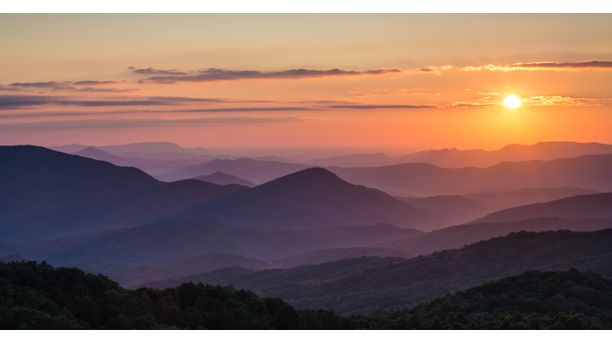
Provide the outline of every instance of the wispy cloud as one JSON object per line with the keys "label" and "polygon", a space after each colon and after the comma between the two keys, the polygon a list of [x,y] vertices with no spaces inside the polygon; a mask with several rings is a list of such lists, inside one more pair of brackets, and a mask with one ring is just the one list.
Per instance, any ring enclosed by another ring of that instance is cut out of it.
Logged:
{"label": "wispy cloud", "polygon": [[83,87],[76,90],[76,91],[80,92],[95,93],[129,93],[131,92],[138,91],[138,89],[133,89],[111,88],[105,88],[87,87]]}
{"label": "wispy cloud", "polygon": [[142,99],[111,99],[89,100],[72,99],[64,97],[41,96],[35,95],[0,95],[0,108],[13,108],[28,107],[42,105],[59,105],[72,106],[93,107],[116,106],[144,106],[167,105],[172,105],[178,103],[176,102],[159,99],[146,98]]}
{"label": "wispy cloud", "polygon": [[373,75],[377,75],[402,72],[398,69],[378,69],[359,71],[336,69],[321,70],[305,69],[295,69],[280,71],[274,71],[268,72],[252,70],[233,70],[212,68],[196,72],[172,75],[162,75],[145,78],[140,82],[151,83],[171,84],[179,82],[203,82],[222,81],[252,79],[291,79],[314,78],[348,76]]}
{"label": "wispy cloud", "polygon": [[175,69],[157,69],[152,67],[144,68],[129,67],[128,69],[132,71],[132,72],[136,74],[151,75],[186,75],[187,73],[179,71]]}
{"label": "wispy cloud", "polygon": [[10,87],[17,88],[25,88],[44,89],[59,90],[74,89],[74,87],[67,83],[62,82],[50,81],[46,81],[44,82],[18,82],[9,84]]}
{"label": "wispy cloud", "polygon": [[52,97],[42,96],[20,95],[0,95],[0,109],[9,109],[34,106],[52,103],[56,98]]}
{"label": "wispy cloud", "polygon": [[428,105],[421,105],[399,104],[345,104],[343,105],[335,105],[329,106],[330,108],[343,109],[370,110],[368,109],[424,109],[433,108],[436,106]]}
{"label": "wispy cloud", "polygon": [[80,81],[72,82],[72,84],[79,86],[87,86],[104,85],[113,84],[117,83],[117,81],[107,80],[97,81],[99,80],[84,80]]}
{"label": "wispy cloud", "polygon": [[528,71],[539,70],[573,70],[596,69],[612,69],[612,61],[580,61],[578,62],[522,62],[511,64],[497,65],[493,64],[478,66],[467,66],[462,68],[463,71],[507,71],[524,70]]}
{"label": "wispy cloud", "polygon": [[33,129],[41,129],[45,130],[52,129],[57,129],[118,128],[151,127],[159,127],[180,126],[203,125],[238,124],[255,124],[278,123],[298,121],[301,118],[291,117],[209,117],[205,118],[169,119],[171,120],[153,118],[143,119],[118,120],[114,119],[80,120],[54,121],[23,122],[0,124],[0,130]]}
{"label": "wispy cloud", "polygon": [[192,113],[196,113],[203,112],[201,113],[210,112],[268,112],[291,111],[314,111],[319,109],[304,107],[233,107],[231,108],[219,108],[197,109],[192,109],[178,110],[175,112]]}
{"label": "wispy cloud", "polygon": [[[533,96],[521,96],[522,101],[525,106],[600,106],[610,100],[606,98],[596,98],[578,97],[555,95],[537,95]],[[501,106],[505,94],[493,92],[478,92],[479,97],[463,101],[457,101],[447,106],[449,107],[478,107]]]}
{"label": "wispy cloud", "polygon": [[135,91],[137,89],[108,88],[96,87],[95,86],[115,84],[119,82],[115,81],[109,80],[82,80],[80,81],[69,81],[65,82],[53,81],[31,82],[17,82],[9,84],[10,85],[0,87],[0,90],[7,91],[34,90],[65,91],[89,92],[110,93],[123,93]]}
{"label": "wispy cloud", "polygon": [[576,97],[553,95],[551,96],[532,96],[527,98],[523,100],[525,104],[536,106],[600,106],[599,101],[603,99],[592,98]]}

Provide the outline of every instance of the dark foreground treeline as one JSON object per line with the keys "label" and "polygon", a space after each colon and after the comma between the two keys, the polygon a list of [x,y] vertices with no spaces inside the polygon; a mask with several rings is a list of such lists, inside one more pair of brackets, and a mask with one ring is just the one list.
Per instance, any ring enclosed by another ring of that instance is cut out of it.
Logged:
{"label": "dark foreground treeline", "polygon": [[612,329],[612,282],[594,274],[572,270],[565,272],[545,272],[533,271],[485,284],[420,305],[408,310],[389,312],[379,312],[369,316],[341,317],[330,311],[314,310],[296,310],[281,299],[261,298],[251,292],[232,288],[186,283],[176,288],[127,290],[105,276],[89,274],[75,268],[55,268],[45,263],[27,262],[0,263],[0,329],[7,329],[295,329],[549,329]]}

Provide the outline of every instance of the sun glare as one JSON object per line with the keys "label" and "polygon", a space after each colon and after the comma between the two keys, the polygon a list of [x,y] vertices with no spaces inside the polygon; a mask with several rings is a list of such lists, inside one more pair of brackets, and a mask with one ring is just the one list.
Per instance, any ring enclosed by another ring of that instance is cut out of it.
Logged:
{"label": "sun glare", "polygon": [[513,94],[509,94],[504,98],[503,103],[504,106],[509,109],[515,109],[521,106],[522,102],[520,98]]}

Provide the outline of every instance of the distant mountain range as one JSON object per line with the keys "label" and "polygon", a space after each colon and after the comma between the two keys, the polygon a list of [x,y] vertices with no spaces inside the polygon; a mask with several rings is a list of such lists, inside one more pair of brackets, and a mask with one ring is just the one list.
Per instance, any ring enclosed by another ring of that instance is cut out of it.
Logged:
{"label": "distant mountain range", "polygon": [[[345,314],[365,313],[378,309],[395,309],[409,306],[474,285],[534,269],[547,270],[562,270],[573,268],[594,272],[607,276],[612,276],[612,229],[593,232],[579,232],[563,231],[536,233],[520,232],[474,244],[457,250],[444,251],[411,259],[371,257],[345,260],[284,270],[268,270],[253,272],[237,269],[229,269],[183,278],[182,281],[196,281],[245,288],[255,291],[261,295],[281,297],[298,308],[329,308]],[[154,286],[163,286],[165,282],[155,282]],[[172,284],[180,281],[167,281]]]}
{"label": "distant mountain range", "polygon": [[463,194],[506,191],[510,189],[576,187],[594,189],[604,191],[612,190],[612,179],[608,177],[612,174],[612,154],[607,155],[594,155],[563,159],[539,161],[504,162],[490,167],[482,168],[470,167],[449,169],[423,163],[411,163],[379,167],[343,168],[331,168],[330,170],[349,182],[376,188],[380,190],[394,194],[420,196],[447,194]]}
{"label": "distant mountain range", "polygon": [[256,186],[256,184],[250,181],[241,178],[236,176],[221,172],[213,172],[215,173],[200,176],[193,179],[209,182],[215,184],[224,185],[235,184],[250,187]]}
{"label": "distant mountain range", "polygon": [[318,159],[307,159],[302,162],[320,166],[355,167],[369,167],[390,165],[414,162],[423,162],[446,168],[470,167],[488,167],[502,162],[536,160],[548,160],[588,155],[612,154],[612,145],[599,143],[557,142],[541,142],[533,145],[527,145],[511,144],[496,150],[465,150],[453,148],[449,149],[426,150],[414,153],[394,156],[380,153],[358,153]]}
{"label": "distant mountain range", "polygon": [[265,183],[289,174],[294,173],[313,166],[294,163],[259,160],[248,158],[242,158],[238,159],[217,159],[199,164],[180,168],[160,176],[162,180],[174,181],[184,179],[196,178],[199,176],[220,172],[242,178],[258,184]]}
{"label": "distant mountain range", "polygon": [[597,193],[599,194],[580,195],[547,202],[531,204],[502,210],[490,214],[474,221],[475,223],[484,222],[498,222],[513,221],[529,219],[540,217],[554,217],[568,219],[582,219],[586,218],[593,219],[612,219],[612,193]]}

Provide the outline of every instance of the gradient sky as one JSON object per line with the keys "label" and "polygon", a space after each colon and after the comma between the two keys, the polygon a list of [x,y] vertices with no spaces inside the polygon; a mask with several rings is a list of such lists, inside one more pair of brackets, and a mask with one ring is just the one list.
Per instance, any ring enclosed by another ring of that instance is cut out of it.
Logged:
{"label": "gradient sky", "polygon": [[[612,15],[254,15],[14,15],[0,14],[0,144],[28,143],[50,145],[70,143],[101,144],[168,140],[187,146],[218,147],[347,147],[368,150],[406,150],[447,147],[492,149],[510,143],[533,143],[538,141],[561,140],[611,142],[612,112]],[[512,92],[524,100],[523,107],[511,111],[500,105],[503,98]]]}

